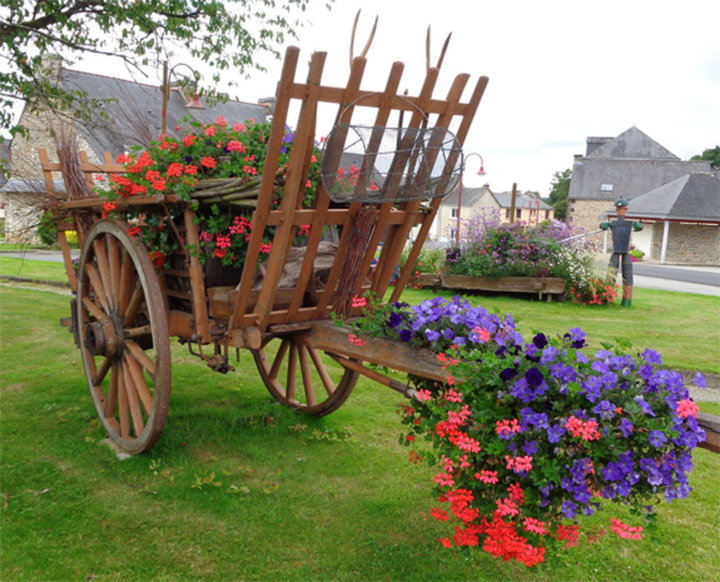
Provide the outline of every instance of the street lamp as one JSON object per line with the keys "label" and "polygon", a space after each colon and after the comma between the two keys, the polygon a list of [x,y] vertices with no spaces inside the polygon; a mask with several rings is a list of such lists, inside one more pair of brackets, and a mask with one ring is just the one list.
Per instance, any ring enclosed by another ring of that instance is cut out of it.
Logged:
{"label": "street lamp", "polygon": [[455,239],[456,247],[460,248],[460,237],[461,215],[462,196],[463,186],[463,176],[467,160],[476,155],[480,161],[480,168],[476,174],[482,176],[486,174],[484,167],[484,161],[482,157],[479,153],[471,153],[463,156],[461,161],[458,192],[458,203],[456,217],[457,222],[456,227]]}
{"label": "street lamp", "polygon": [[165,136],[167,125],[167,109],[170,96],[170,80],[173,73],[177,67],[183,66],[190,70],[195,79],[195,90],[194,97],[187,103],[188,108],[202,109],[203,106],[199,99],[197,91],[197,79],[199,76],[196,70],[184,63],[178,63],[168,70],[168,64],[166,60],[163,67],[162,106],[161,135]]}

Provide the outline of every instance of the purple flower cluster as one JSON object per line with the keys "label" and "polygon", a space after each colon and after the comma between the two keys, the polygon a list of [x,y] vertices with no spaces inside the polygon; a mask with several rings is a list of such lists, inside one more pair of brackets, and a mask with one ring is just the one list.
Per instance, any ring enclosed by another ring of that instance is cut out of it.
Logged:
{"label": "purple flower cluster", "polygon": [[[457,362],[447,372],[463,380],[451,388],[462,393],[462,400],[444,398],[450,387],[417,379],[418,387],[429,389],[434,398],[412,404],[416,414],[403,418],[411,431],[438,440],[443,454],[450,459],[454,449],[435,434],[435,426],[466,405],[473,414],[464,427],[468,436],[481,444],[481,451],[463,457],[472,472],[499,471],[499,483],[518,482],[527,495],[537,501],[537,519],[571,519],[596,512],[601,498],[632,504],[646,511],[652,511],[648,502],[663,494],[667,501],[687,496],[690,490],[688,475],[692,466],[691,450],[706,437],[694,415],[678,412],[691,401],[680,373],[661,368],[661,356],[648,348],[634,356],[616,348],[584,353],[585,333],[579,328],[570,329],[563,337],[551,338],[539,333],[526,343],[509,316],[499,317],[456,297],[450,300],[435,298],[413,307],[396,303],[383,314],[389,336],[440,352],[452,353]],[[532,458],[532,470],[517,473],[510,467],[503,473],[501,460],[523,454]],[[472,481],[463,485],[472,489],[477,499],[487,499],[489,509],[504,485],[496,490]],[[695,383],[702,387],[705,381],[699,374]],[[495,430],[500,426],[513,426],[514,430]]]}

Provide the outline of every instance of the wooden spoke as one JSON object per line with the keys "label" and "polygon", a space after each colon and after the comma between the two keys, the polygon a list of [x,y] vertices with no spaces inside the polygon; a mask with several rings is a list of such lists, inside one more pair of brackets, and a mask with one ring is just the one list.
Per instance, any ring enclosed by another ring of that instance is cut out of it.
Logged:
{"label": "wooden spoke", "polygon": [[117,239],[109,235],[106,235],[108,259],[109,259],[111,295],[113,299],[112,303],[114,308],[119,308],[119,288],[121,276],[121,272],[120,259]]}
{"label": "wooden spoke", "polygon": [[155,370],[155,366],[153,362],[136,342],[132,341],[126,341],[126,346],[135,359],[151,376],[154,376]]}
{"label": "wooden spoke", "polygon": [[133,381],[133,385],[141,402],[143,405],[146,413],[149,414],[152,406],[152,399],[147,382],[145,380],[141,366],[129,350],[125,353],[125,363],[129,371]]}
{"label": "wooden spoke", "polygon": [[269,373],[269,377],[274,380],[278,378],[278,374],[286,353],[290,344],[290,342],[283,340],[278,350],[274,361]]}
{"label": "wooden spoke", "polygon": [[112,364],[112,358],[106,357],[101,364],[100,368],[95,372],[93,379],[93,384],[97,386],[98,385],[102,384],[105,377]]}
{"label": "wooden spoke", "polygon": [[124,439],[129,438],[130,434],[129,413],[127,391],[123,370],[121,365],[119,365],[118,381],[119,403],[119,414],[120,436]]}
{"label": "wooden spoke", "polygon": [[[351,392],[358,378],[357,372],[341,368],[327,355],[310,347],[304,342],[301,334],[266,337],[259,349],[252,351],[259,372],[266,386],[273,397],[285,405],[315,416],[322,416],[335,410],[344,403]],[[316,391],[316,386],[323,385],[323,390]],[[302,382],[302,390],[297,387],[297,382]]]}
{"label": "wooden spoke", "polygon": [[121,314],[127,310],[127,308],[134,283],[133,263],[131,258],[128,253],[126,248],[123,248],[122,253],[120,272],[120,280],[118,288],[118,308]]}
{"label": "wooden spoke", "polygon": [[124,329],[125,337],[129,339],[141,338],[147,336],[151,334],[151,327],[152,326],[148,325],[141,326]]}
{"label": "wooden spoke", "polygon": [[97,270],[93,264],[85,264],[85,270],[89,279],[94,292],[104,312],[109,313],[111,309],[105,290],[100,277],[98,274]]}
{"label": "wooden spoke", "polygon": [[113,298],[113,289],[111,279],[110,269],[105,242],[105,237],[99,237],[93,241],[94,250],[97,261],[98,272],[108,303],[108,310],[112,310],[114,306]]}
{"label": "wooden spoke", "polygon": [[105,401],[104,414],[105,418],[114,418],[117,405],[118,393],[118,386],[120,370],[120,364],[115,360],[112,365],[112,371],[110,384],[106,400]]}
{"label": "wooden spoke", "polygon": [[134,321],[138,314],[142,305],[144,298],[144,293],[140,281],[137,281],[129,303],[124,320],[124,325],[128,326]]}
{"label": "wooden spoke", "polygon": [[312,359],[319,376],[328,395],[332,395],[335,390],[335,386],[332,381],[322,360],[320,353],[312,347],[307,347],[308,350]]}
{"label": "wooden spoke", "polygon": [[294,342],[290,344],[290,350],[288,358],[286,389],[286,397],[289,402],[295,402],[295,378],[297,366],[297,346]]}
{"label": "wooden spoke", "polygon": [[131,371],[126,361],[121,361],[121,367],[125,386],[128,405],[136,437],[140,435],[144,429],[143,417],[137,391]]}
{"label": "wooden spoke", "polygon": [[104,316],[102,309],[97,305],[87,296],[82,298],[82,303],[85,308],[95,319],[99,320],[103,318]]}
{"label": "wooden spoke", "polygon": [[315,394],[313,388],[313,382],[310,367],[310,362],[307,351],[307,348],[299,343],[298,348],[300,365],[303,383],[306,397],[307,406],[314,406],[316,402]]}
{"label": "wooden spoke", "polygon": [[85,374],[98,415],[111,440],[122,450],[129,453],[139,453],[150,449],[160,436],[167,417],[170,389],[170,354],[166,299],[154,268],[141,245],[127,235],[127,225],[119,221],[99,221],[86,235],[78,271],[78,305],[76,325]]}

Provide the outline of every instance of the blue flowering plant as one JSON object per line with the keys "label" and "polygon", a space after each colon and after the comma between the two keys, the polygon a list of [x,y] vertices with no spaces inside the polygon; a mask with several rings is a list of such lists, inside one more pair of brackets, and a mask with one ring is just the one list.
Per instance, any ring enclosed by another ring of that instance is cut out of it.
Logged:
{"label": "blue flowering plant", "polygon": [[[401,405],[402,422],[407,428],[400,441],[412,447],[411,462],[428,461],[439,467],[433,478],[438,504],[431,509],[432,517],[453,526],[453,534],[439,541],[445,546],[479,546],[492,555],[533,566],[543,561],[548,545],[576,545],[581,535],[579,520],[615,503],[626,504],[650,521],[653,516],[653,506],[662,496],[668,502],[686,497],[690,491],[691,451],[705,438],[696,418],[698,410],[679,372],[663,369],[660,355],[649,349],[633,353],[629,344],[608,345],[593,353],[587,353],[585,333],[577,327],[554,339],[539,332],[528,342],[518,332],[511,317],[492,314],[457,297],[450,300],[436,298],[412,307],[406,304],[373,305],[359,325],[360,333],[386,337],[433,351],[447,378],[443,383],[414,377],[416,391],[410,404]],[[643,527],[610,518],[610,530],[625,538],[641,538]],[[698,373],[695,383],[704,387],[704,379]]]}

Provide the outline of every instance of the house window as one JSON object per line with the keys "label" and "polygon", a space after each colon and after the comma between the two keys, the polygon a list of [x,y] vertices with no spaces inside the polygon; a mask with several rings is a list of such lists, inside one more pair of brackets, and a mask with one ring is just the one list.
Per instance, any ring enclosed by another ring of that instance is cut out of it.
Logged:
{"label": "house window", "polygon": [[612,192],[613,190],[613,184],[602,184],[600,190],[606,192]]}
{"label": "house window", "polygon": [[453,218],[457,218],[458,214],[458,209],[456,208],[452,208],[451,211],[451,217]]}
{"label": "house window", "polygon": [[509,208],[505,210],[505,218],[509,220],[511,220],[511,211]]}
{"label": "house window", "polygon": [[519,209],[516,209],[516,217],[518,220],[521,219],[522,214],[521,213],[521,209],[517,208]]}
{"label": "house window", "polygon": [[550,212],[549,210],[545,210],[545,218],[546,220],[550,218]]}

